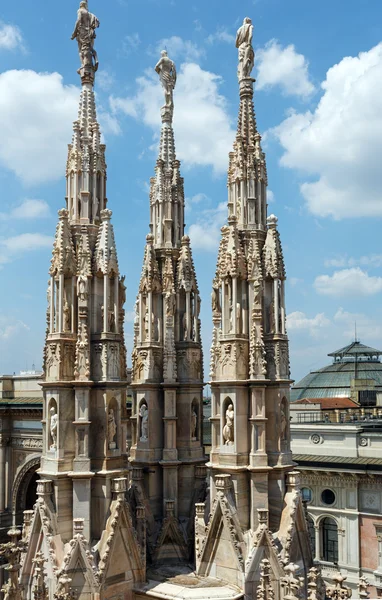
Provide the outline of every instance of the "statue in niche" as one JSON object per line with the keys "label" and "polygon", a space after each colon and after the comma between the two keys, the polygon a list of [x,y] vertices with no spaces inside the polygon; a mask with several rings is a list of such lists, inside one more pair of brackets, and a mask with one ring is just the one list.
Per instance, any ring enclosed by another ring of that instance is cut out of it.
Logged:
{"label": "statue in niche", "polygon": [[280,451],[282,450],[285,445],[285,444],[287,437],[287,424],[288,426],[285,410],[284,402],[282,402],[280,408]]}
{"label": "statue in niche", "polygon": [[226,422],[223,428],[223,437],[225,445],[233,445],[234,441],[234,411],[233,404],[229,404],[228,408],[227,408],[225,416],[226,418]]}
{"label": "statue in niche", "polygon": [[115,316],[113,308],[108,311],[108,320],[109,332],[115,332]]}
{"label": "statue in niche", "polygon": [[147,341],[149,340],[150,332],[150,327],[152,333],[153,329],[153,323],[154,317],[151,313],[151,318],[150,316],[148,308],[146,309],[145,318],[145,340]]}
{"label": "statue in niche", "polygon": [[211,296],[212,309],[213,313],[218,312],[220,313],[219,291],[219,288],[217,288],[213,287],[212,291]]}
{"label": "statue in niche", "polygon": [[162,86],[164,90],[165,98],[165,107],[173,110],[173,91],[175,87],[177,78],[176,68],[174,62],[170,59],[169,59],[166,51],[161,51],[161,58],[155,67],[155,70],[159,75]]}
{"label": "statue in niche", "polygon": [[81,275],[78,277],[77,284],[77,292],[78,296],[81,301],[85,301],[87,299],[88,295],[88,279],[85,275]]}
{"label": "statue in niche", "polygon": [[140,418],[140,441],[144,441],[143,442],[148,440],[148,409],[147,404],[143,403],[140,408],[139,412]]}
{"label": "statue in niche", "polygon": [[240,333],[241,331],[241,306],[239,302],[237,302],[236,307],[236,317],[237,329],[237,333]]}
{"label": "statue in niche", "polygon": [[99,27],[100,23],[96,16],[89,12],[86,0],[82,0],[77,15],[77,19],[71,39],[76,39],[78,43],[78,46],[81,63],[81,67],[92,67],[96,72],[98,68],[98,60],[96,51],[94,49],[94,43],[96,36],[95,30]]}
{"label": "statue in niche", "polygon": [[182,323],[183,325],[183,340],[186,341],[188,340],[188,330],[187,319],[187,315],[186,311],[183,315]]}
{"label": "statue in niche", "polygon": [[68,303],[65,299],[63,311],[64,315],[64,332],[68,332],[71,331],[71,311]]}
{"label": "statue in niche", "polygon": [[259,277],[254,280],[254,304],[257,308],[261,306],[261,302],[262,286],[261,280]]}
{"label": "statue in niche", "polygon": [[244,20],[242,25],[237,32],[236,41],[236,46],[239,51],[239,56],[238,75],[239,81],[250,77],[254,66],[254,59],[255,57],[252,45],[253,33],[254,28],[250,18],[247,16]]}
{"label": "statue in niche", "polygon": [[233,305],[232,301],[230,301],[229,306],[229,332],[230,334],[233,330]]}
{"label": "statue in niche", "polygon": [[108,413],[107,430],[107,437],[109,449],[114,449],[116,448],[116,444],[114,440],[117,430],[115,418],[113,409],[109,409]]}
{"label": "statue in niche", "polygon": [[170,294],[166,294],[166,317],[173,317],[175,313],[176,305],[176,299],[174,295]]}
{"label": "statue in niche", "polygon": [[198,417],[197,412],[195,406],[192,407],[191,420],[191,437],[194,439],[198,438],[197,437],[197,431]]}
{"label": "statue in niche", "polygon": [[49,450],[53,450],[53,451],[57,450],[57,438],[58,420],[58,416],[57,414],[54,406],[53,405],[50,409],[50,417],[49,421],[50,433],[52,442]]}

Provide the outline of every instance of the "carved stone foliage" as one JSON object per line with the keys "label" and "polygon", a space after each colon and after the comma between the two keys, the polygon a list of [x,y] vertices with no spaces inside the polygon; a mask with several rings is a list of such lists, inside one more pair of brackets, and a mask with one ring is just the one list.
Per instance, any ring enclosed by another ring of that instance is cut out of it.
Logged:
{"label": "carved stone foliage", "polygon": [[249,370],[250,378],[257,379],[266,377],[266,355],[261,326],[256,319],[256,309],[253,309],[252,314],[252,322],[250,339],[249,362]]}
{"label": "carved stone foliage", "polygon": [[70,342],[65,342],[63,346],[63,363],[62,378],[67,380],[73,379],[74,366],[75,358],[75,347],[74,343]]}
{"label": "carved stone foliage", "polygon": [[38,438],[13,438],[12,441],[12,446],[16,448],[31,449],[41,449],[42,447],[42,439]]}
{"label": "carved stone foliage", "polygon": [[52,253],[50,273],[52,275],[58,275],[63,274],[71,276],[75,274],[76,269],[74,248],[68,218],[68,211],[62,208],[59,212],[59,221],[56,230],[55,240]]}
{"label": "carved stone foliage", "polygon": [[61,353],[60,344],[56,342],[47,344],[46,351],[45,374],[47,382],[48,381],[60,380],[60,373]]}
{"label": "carved stone foliage", "polygon": [[229,380],[242,379],[247,379],[248,347],[244,342],[220,342],[220,348],[218,352],[215,351],[216,360],[217,364],[216,369],[216,374],[218,379],[225,379]]}
{"label": "carved stone foliage", "polygon": [[275,350],[273,342],[265,342],[266,361],[267,375],[268,378],[274,380],[276,377],[275,351]]}
{"label": "carved stone foliage", "polygon": [[178,377],[179,381],[191,380],[192,381],[200,381],[202,377],[201,349],[198,348],[194,349],[187,349],[177,350],[177,357]]}
{"label": "carved stone foliage", "polygon": [[115,380],[120,378],[120,349],[119,344],[115,343],[107,343],[104,347],[104,352],[106,352],[107,368],[107,379]]}
{"label": "carved stone foliage", "polygon": [[289,379],[290,377],[289,352],[288,343],[283,341],[276,342],[275,350],[275,354],[276,372],[277,378],[282,379]]}

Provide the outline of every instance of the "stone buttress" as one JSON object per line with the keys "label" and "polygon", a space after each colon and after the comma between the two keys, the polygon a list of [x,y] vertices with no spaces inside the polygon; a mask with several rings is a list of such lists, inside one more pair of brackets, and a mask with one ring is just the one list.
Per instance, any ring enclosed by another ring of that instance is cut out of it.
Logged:
{"label": "stone buttress", "polygon": [[[149,516],[148,546],[152,562],[188,560],[193,551],[194,503],[204,496],[206,472],[202,441],[202,408],[203,364],[200,334],[200,299],[192,256],[189,237],[184,235],[184,191],[179,162],[176,158],[172,123],[173,113],[172,91],[176,81],[175,66],[164,51],[158,69],[166,93],[167,88],[166,104],[161,110],[162,121],[159,154],[150,189],[150,232],[147,236],[135,314],[132,385],[135,390],[132,414],[132,445],[130,457],[132,469],[132,487],[140,497],[144,497]],[[163,81],[161,71],[162,61],[170,76]]]}
{"label": "stone buttress", "polygon": [[[212,442],[209,466],[212,508],[205,533],[204,506],[197,507],[196,543],[197,571],[200,575],[212,574],[228,580],[251,592],[255,582],[259,580],[261,552],[256,555],[254,548],[260,545],[260,532],[267,530],[262,539],[266,540],[267,554],[272,553],[272,569],[276,578],[280,579],[283,565],[291,556],[281,555],[273,539],[273,534],[286,528],[285,518],[292,527],[294,517],[287,516],[287,499],[292,497],[296,513],[298,502],[297,476],[291,474],[294,465],[290,448],[289,413],[289,399],[290,379],[288,341],[285,325],[285,270],[276,217],[267,215],[267,174],[265,158],[256,124],[253,101],[253,80],[250,76],[254,57],[251,41],[253,29],[250,19],[246,19],[238,32],[240,105],[236,138],[229,156],[228,181],[228,220],[222,230],[212,294],[213,336],[211,351],[211,426]],[[311,560],[305,522],[301,515],[299,523],[307,550],[306,564]],[[305,570],[305,564],[300,553],[296,558]]]}
{"label": "stone buttress", "polygon": [[[79,44],[81,63],[81,89],[78,118],[74,123],[73,139],[69,146],[66,173],[66,208],[60,210],[53,250],[48,287],[47,329],[44,356],[43,448],[38,489],[38,498],[33,522],[28,533],[29,547],[20,578],[28,596],[34,571],[33,556],[42,549],[48,560],[47,570],[53,595],[60,587],[60,577],[69,577],[77,596],[83,598],[99,593],[108,578],[108,562],[114,548],[121,560],[113,560],[112,580],[129,588],[130,582],[144,579],[144,559],[132,521],[136,524],[136,515],[131,515],[125,501],[127,465],[126,442],[126,355],[123,330],[126,289],[119,271],[116,247],[111,219],[113,213],[107,207],[105,147],[101,142],[96,113],[94,83],[98,62],[93,45],[98,21],[88,10],[86,2],[81,2],[74,34]],[[119,546],[128,547],[128,552],[122,553]],[[114,537],[112,544],[105,532]],[[118,543],[118,535],[126,541]]]}

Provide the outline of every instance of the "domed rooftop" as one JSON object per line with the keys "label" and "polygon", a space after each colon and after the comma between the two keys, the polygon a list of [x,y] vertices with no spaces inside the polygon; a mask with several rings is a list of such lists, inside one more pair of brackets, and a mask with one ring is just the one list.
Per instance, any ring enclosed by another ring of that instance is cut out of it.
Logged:
{"label": "domed rooftop", "polygon": [[312,371],[300,381],[294,385],[291,391],[291,402],[303,399],[337,398],[342,397],[350,398],[352,394],[352,384],[356,380],[369,380],[369,383],[365,381],[362,390],[368,389],[374,392],[382,392],[382,365],[380,358],[382,351],[370,347],[356,341],[347,346],[329,354],[333,359],[332,364],[317,370]]}

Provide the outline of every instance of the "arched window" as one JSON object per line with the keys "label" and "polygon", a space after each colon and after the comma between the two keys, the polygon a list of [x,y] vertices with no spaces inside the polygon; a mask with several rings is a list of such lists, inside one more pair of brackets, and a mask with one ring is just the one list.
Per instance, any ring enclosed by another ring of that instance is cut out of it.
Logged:
{"label": "arched window", "polygon": [[307,518],[309,538],[313,557],[315,559],[316,551],[315,528],[313,519],[309,516]]}
{"label": "arched window", "polygon": [[322,559],[327,562],[336,563],[338,562],[338,529],[337,524],[333,518],[327,517],[322,520],[320,524],[321,534],[321,551]]}

